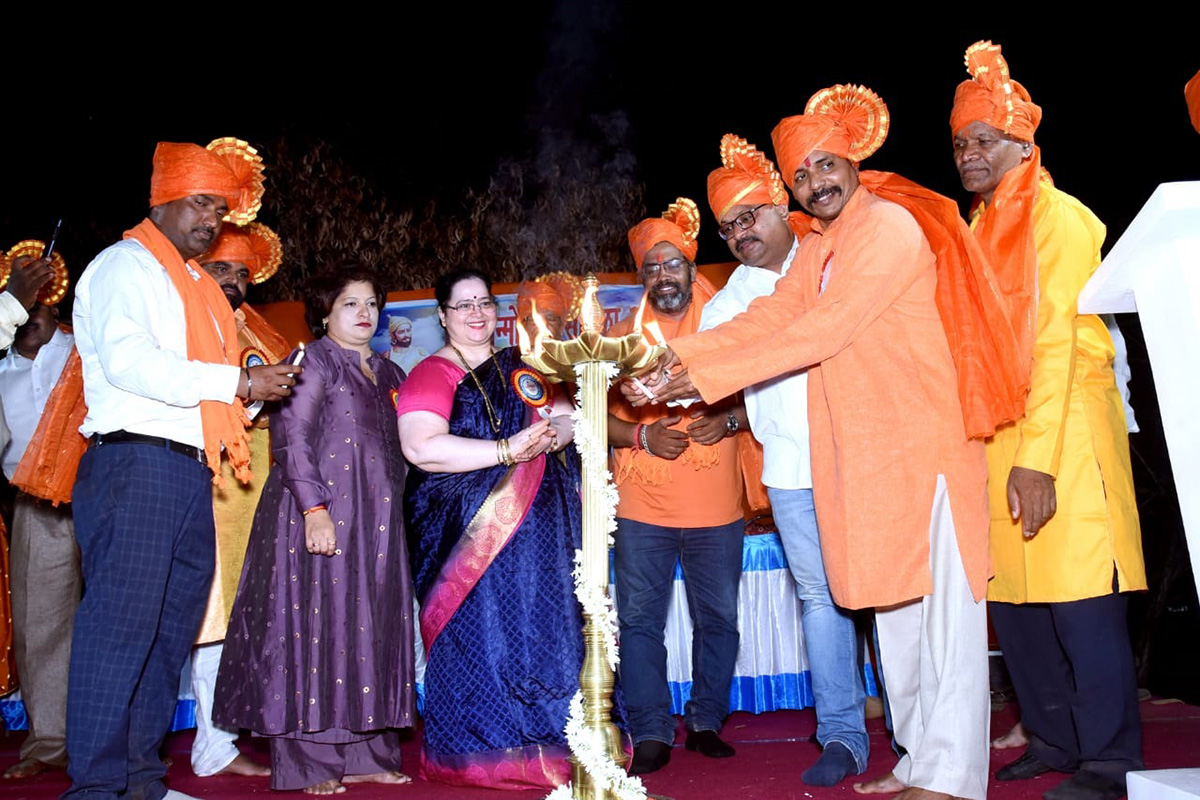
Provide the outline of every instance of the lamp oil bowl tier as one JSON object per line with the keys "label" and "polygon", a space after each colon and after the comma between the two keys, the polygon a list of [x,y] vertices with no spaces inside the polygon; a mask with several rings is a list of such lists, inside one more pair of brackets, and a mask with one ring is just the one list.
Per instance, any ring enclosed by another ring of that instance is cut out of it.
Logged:
{"label": "lamp oil bowl tier", "polygon": [[616,622],[608,594],[610,533],[615,529],[615,491],[607,465],[607,394],[612,381],[650,368],[665,349],[648,343],[638,331],[619,338],[602,336],[604,313],[596,297],[597,279],[590,274],[585,280],[585,291],[580,316],[580,336],[565,342],[548,337],[535,307],[533,317],[539,330],[531,343],[521,325],[517,325],[523,361],[553,382],[577,382],[579,403],[575,415],[575,441],[582,460],[582,554],[576,566],[576,591],[584,610],[585,659],[580,678],[582,709],[575,702],[566,732],[571,749],[572,779],[571,795],[552,794],[592,800],[620,800],[647,796],[638,779],[625,775],[623,767],[627,759],[617,728],[611,721],[612,694],[616,661]]}

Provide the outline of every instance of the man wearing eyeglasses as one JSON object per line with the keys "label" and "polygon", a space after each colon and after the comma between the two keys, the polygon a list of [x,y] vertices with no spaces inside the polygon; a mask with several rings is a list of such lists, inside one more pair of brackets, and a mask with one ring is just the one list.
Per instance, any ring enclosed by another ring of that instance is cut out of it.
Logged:
{"label": "man wearing eyeglasses", "polygon": [[[869,749],[864,717],[864,692],[857,674],[857,637],[852,615],[833,602],[822,558],[812,488],[807,407],[807,371],[802,369],[745,388],[745,405],[751,431],[763,446],[763,483],[767,486],[772,512],[802,607],[802,624],[817,719],[817,741],[823,749],[820,758],[800,775],[809,786],[832,786],[866,768]],[[743,312],[755,298],[773,293],[777,281],[789,271],[800,243],[789,222],[786,189],[771,161],[745,140],[727,133],[721,143],[722,167],[708,175],[709,202],[719,226],[719,233],[740,263],[725,285],[704,308],[700,330],[713,328]],[[809,217],[797,213],[798,222],[807,226]]]}
{"label": "man wearing eyeglasses", "polygon": [[[952,202],[891,173],[860,172],[858,164],[882,145],[890,117],[884,103],[866,87],[839,85],[815,93],[803,114],[782,120],[771,134],[777,157],[799,204],[815,217],[799,245],[794,266],[771,294],[754,300],[746,312],[712,330],[674,341],[653,376],[641,379],[657,403],[696,395],[711,401],[789,370],[808,366],[813,481],[822,552],[833,597],[846,608],[874,608],[895,740],[906,751],[889,774],[853,786],[860,793],[900,793],[897,800],[984,800],[987,792],[990,712],[985,595],[989,576],[987,474],[982,441],[971,439],[952,337],[960,336],[940,315],[939,264],[952,263],[963,282],[987,270]],[[646,393],[624,383],[620,391],[634,404],[646,403]],[[997,404],[1007,395],[989,390],[980,392]]]}
{"label": "man wearing eyeglasses", "polygon": [[[686,748],[714,758],[733,757],[735,750],[718,737],[728,711],[729,693],[739,645],[737,598],[742,562],[744,524],[741,502],[743,486],[735,434],[747,426],[744,408],[733,403],[666,408],[661,406],[633,409],[614,391],[609,420],[609,443],[614,448],[613,471],[619,494],[615,551],[615,578],[621,642],[621,676],[635,749],[630,773],[647,774],[667,765],[676,728],[668,683],[664,634],[677,560],[681,561],[693,627],[691,696],[685,707]],[[637,324],[650,341],[661,342],[698,331],[702,306],[715,293],[711,284],[696,272],[694,261],[700,218],[695,202],[681,197],[662,218],[647,219],[629,231],[629,241],[646,295],[639,312],[619,322],[607,333],[616,337],[631,332]]]}

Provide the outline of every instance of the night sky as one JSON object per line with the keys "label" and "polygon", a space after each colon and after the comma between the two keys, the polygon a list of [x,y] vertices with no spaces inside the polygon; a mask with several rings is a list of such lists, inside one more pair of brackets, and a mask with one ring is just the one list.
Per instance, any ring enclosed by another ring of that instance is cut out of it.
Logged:
{"label": "night sky", "polygon": [[9,47],[4,83],[12,121],[6,128],[0,242],[47,236],[59,214],[67,217],[62,250],[74,269],[83,267],[108,234],[114,236],[144,215],[152,150],[158,140],[205,142],[226,134],[261,143],[281,138],[321,137],[391,202],[416,207],[430,199],[453,202],[467,189],[484,187],[502,159],[537,161],[603,140],[624,153],[644,187],[647,213],[658,214],[678,195],[694,197],[705,211],[699,261],[728,260],[705,204],[705,177],[718,163],[718,141],[725,132],[739,133],[769,152],[769,131],[781,117],[801,112],[812,92],[835,83],[865,83],[889,104],[893,125],[887,142],[864,167],[896,171],[965,202],[951,159],[948,118],[954,87],[966,77],[962,51],[980,37],[1001,43],[1012,71],[1046,112],[1038,137],[1045,164],[1061,188],[1080,197],[1109,225],[1110,245],[1160,181],[1200,179],[1200,137],[1189,125],[1181,87],[1200,66],[1195,38],[1171,35],[1169,23],[1127,17],[1080,29],[1040,21],[1034,26],[923,11],[905,18],[833,19],[827,11],[782,18],[731,5],[715,14],[629,2],[600,4],[535,1],[478,13],[445,3],[353,20],[229,9],[240,20],[202,23],[213,7],[186,12],[196,37],[179,21],[161,25],[152,38],[145,20],[73,19],[66,34],[59,13],[22,19],[26,30],[52,32],[52,47]]}

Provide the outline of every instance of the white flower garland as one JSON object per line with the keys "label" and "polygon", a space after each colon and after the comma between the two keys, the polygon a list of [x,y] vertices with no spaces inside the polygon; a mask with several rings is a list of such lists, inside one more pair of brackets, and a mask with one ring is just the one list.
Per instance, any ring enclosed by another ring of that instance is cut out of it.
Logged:
{"label": "white flower garland", "polygon": [[606,659],[610,668],[615,672],[620,661],[617,640],[618,627],[617,616],[611,598],[603,588],[587,583],[584,579],[582,565],[583,551],[576,549],[573,573],[576,596],[584,611],[585,616],[595,620],[599,627],[603,638]]}
{"label": "white flower garland", "polygon": [[[622,768],[609,758],[601,734],[588,729],[584,723],[583,693],[579,690],[571,701],[565,732],[571,753],[595,783],[621,800],[646,800],[647,792],[639,777],[628,775]],[[582,401],[577,393],[576,411],[572,414],[576,445],[581,455],[583,478],[591,487],[601,486],[609,545],[613,544],[612,534],[616,529],[617,491],[607,466],[607,443],[595,441],[584,424],[581,412]],[[605,589],[587,583],[582,573],[582,550],[576,550],[573,574],[576,595],[586,615],[592,618],[601,629],[607,663],[615,671],[619,663],[617,639],[617,616],[611,599]],[[548,794],[545,800],[573,800],[572,784],[568,781]],[[605,362],[606,390],[618,373],[617,364]],[[576,364],[577,386],[582,386],[583,364]]]}
{"label": "white flower garland", "polygon": [[[601,735],[597,732],[588,730],[584,724],[583,695],[579,690],[571,701],[570,711],[565,730],[567,740],[572,754],[597,785],[613,794],[620,800],[646,800],[647,792],[640,778],[629,775],[608,757]],[[573,799],[572,784],[568,783],[556,788],[547,796],[545,800],[569,800]]]}
{"label": "white flower garland", "polygon": [[[582,414],[582,391],[584,364],[574,364],[577,377],[576,407],[572,414],[575,444],[581,456],[583,478],[590,486],[600,488],[604,512],[603,516],[607,524],[607,543],[610,548],[614,544],[613,533],[616,529],[616,510],[619,498],[612,474],[608,467],[608,441],[595,441],[584,422]],[[606,392],[619,373],[618,365],[612,362],[601,362],[604,368],[605,386]]]}

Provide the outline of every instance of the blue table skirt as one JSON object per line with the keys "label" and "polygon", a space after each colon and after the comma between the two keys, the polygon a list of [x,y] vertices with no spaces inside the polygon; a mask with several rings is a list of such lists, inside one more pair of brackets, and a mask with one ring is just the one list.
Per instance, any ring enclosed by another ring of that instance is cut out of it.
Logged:
{"label": "blue table skirt", "polygon": [[[771,533],[744,537],[743,573],[739,590],[739,624],[741,643],[730,694],[730,710],[760,713],[781,709],[802,709],[814,704],[801,624],[800,604],[777,534]],[[682,714],[691,689],[690,648],[692,629],[680,566],[676,567],[674,595],[669,606],[665,638],[668,654],[668,675],[673,713]],[[195,726],[195,702],[190,692],[190,660],[185,666],[172,730],[186,729]],[[9,730],[26,729],[27,719],[18,692],[0,700],[0,717]],[[869,695],[879,694],[870,667],[865,668],[864,678]],[[423,653],[418,653],[418,682],[423,674],[424,664]]]}

